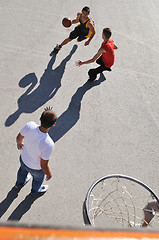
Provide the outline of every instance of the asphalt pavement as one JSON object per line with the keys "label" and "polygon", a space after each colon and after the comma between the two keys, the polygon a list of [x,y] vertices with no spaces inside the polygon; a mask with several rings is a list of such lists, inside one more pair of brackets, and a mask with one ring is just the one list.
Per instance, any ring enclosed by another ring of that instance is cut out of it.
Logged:
{"label": "asphalt pavement", "polygon": [[[1,128],[1,142],[0,173],[1,177],[0,212],[1,222],[12,221],[17,221],[21,223],[50,224],[61,226],[83,226],[82,206],[87,190],[94,181],[105,175],[118,173],[134,177],[149,185],[159,196],[158,179],[159,157],[159,70],[158,66],[159,58],[159,0],[114,0],[110,1],[106,0],[64,0],[33,0],[0,0],[0,14],[1,18],[0,25],[1,38],[0,45],[0,76],[1,86],[0,90],[1,114],[0,122]],[[17,171],[19,167],[19,157],[20,151],[17,150],[15,139],[21,128],[29,121],[39,122],[40,116],[46,106],[52,106],[58,117],[57,125],[49,132],[55,143],[55,148],[50,160],[50,167],[54,177],[48,182],[49,188],[48,192],[39,198],[31,199],[30,194],[31,183],[27,184],[17,196],[11,191],[15,183]],[[84,46],[84,42],[79,43],[75,40],[64,46],[56,56],[50,57],[49,55],[57,43],[61,43],[76,26],[65,29],[61,23],[64,16],[75,20],[77,14],[86,4],[92,9],[90,15],[95,22],[96,35],[88,46]],[[88,70],[96,66],[96,63],[76,67],[75,62],[79,60],[88,60],[94,56],[102,44],[102,29],[109,26],[112,31],[112,38],[118,47],[115,53],[116,59],[111,71],[100,75],[94,83],[88,83]]]}

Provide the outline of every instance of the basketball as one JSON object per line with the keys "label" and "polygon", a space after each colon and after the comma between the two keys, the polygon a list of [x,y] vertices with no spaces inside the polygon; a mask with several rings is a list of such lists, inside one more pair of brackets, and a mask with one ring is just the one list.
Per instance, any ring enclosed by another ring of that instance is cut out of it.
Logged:
{"label": "basketball", "polygon": [[72,24],[70,19],[66,17],[64,19],[63,17],[62,24],[63,26],[67,28],[71,26]]}

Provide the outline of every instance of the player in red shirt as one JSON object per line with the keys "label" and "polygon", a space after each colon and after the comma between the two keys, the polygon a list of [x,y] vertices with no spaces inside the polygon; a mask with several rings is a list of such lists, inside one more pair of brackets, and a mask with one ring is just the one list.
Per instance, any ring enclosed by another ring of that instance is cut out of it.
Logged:
{"label": "player in red shirt", "polygon": [[79,60],[76,63],[77,66],[82,66],[80,65],[92,63],[96,60],[97,60],[96,63],[100,65],[100,66],[95,69],[90,69],[88,73],[89,77],[89,81],[94,81],[96,78],[98,73],[102,73],[104,71],[111,71],[111,67],[114,63],[115,59],[114,49],[117,49],[117,47],[114,43],[112,39],[110,38],[112,34],[110,28],[104,28],[103,30],[102,37],[104,41],[101,46],[96,55],[91,59],[83,62]]}

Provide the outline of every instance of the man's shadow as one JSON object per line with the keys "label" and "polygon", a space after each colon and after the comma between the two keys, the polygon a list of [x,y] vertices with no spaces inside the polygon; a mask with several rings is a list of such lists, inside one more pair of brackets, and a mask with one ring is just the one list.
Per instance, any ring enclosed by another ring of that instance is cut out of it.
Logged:
{"label": "man's shadow", "polygon": [[54,54],[50,60],[45,71],[40,80],[40,82],[38,86],[34,89],[38,81],[36,76],[35,73],[31,73],[25,76],[20,80],[19,85],[22,88],[29,86],[25,93],[18,99],[18,109],[12,114],[8,117],[5,123],[5,126],[9,126],[13,124],[19,117],[22,113],[31,113],[35,111],[40,107],[43,105],[52,98],[53,98],[61,86],[61,81],[65,70],[66,64],[71,58],[72,56],[75,52],[77,48],[77,45],[74,45],[70,53],[61,63],[56,69],[52,69],[54,63],[56,59],[56,55]]}
{"label": "man's shadow", "polygon": [[72,97],[68,107],[66,111],[61,114],[58,118],[56,124],[53,128],[50,129],[49,134],[53,140],[55,142],[56,142],[61,138],[76,124],[80,117],[81,102],[85,93],[92,88],[99,85],[104,81],[107,79],[105,77],[102,72],[99,79],[93,82],[88,81],[78,88],[74,95]]}
{"label": "man's shadow", "polygon": [[[44,195],[45,194],[31,194],[31,193],[26,196],[26,197],[13,212],[8,219],[9,220],[20,220],[23,215],[30,209],[32,204],[33,204],[35,200]],[[0,219],[8,209],[12,203],[18,196],[19,190],[14,187],[8,192],[8,193],[6,197],[0,204]]]}
{"label": "man's shadow", "polygon": [[12,221],[14,220],[19,221],[26,212],[30,210],[28,209],[30,209],[32,205],[35,201],[36,200],[45,194],[46,193],[41,193],[33,194],[31,193],[26,196],[26,197],[17,207],[12,213],[9,217],[8,220],[8,221]]}
{"label": "man's shadow", "polygon": [[14,186],[8,193],[6,197],[0,204],[0,218],[2,217],[7,210],[14,200],[15,199],[18,197],[18,191]]}

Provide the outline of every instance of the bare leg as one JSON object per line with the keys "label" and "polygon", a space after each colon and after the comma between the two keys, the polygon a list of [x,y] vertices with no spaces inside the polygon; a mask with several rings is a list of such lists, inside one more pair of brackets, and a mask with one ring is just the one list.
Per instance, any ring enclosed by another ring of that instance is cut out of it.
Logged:
{"label": "bare leg", "polygon": [[142,226],[142,227],[146,227],[148,225],[155,215],[155,212],[159,212],[159,203],[157,201],[153,201],[149,203],[144,207],[144,220]]}
{"label": "bare leg", "polygon": [[50,56],[53,56],[53,54],[57,54],[62,47],[63,46],[67,44],[69,42],[73,40],[71,39],[69,37],[63,41],[59,46],[57,43],[57,45],[54,49],[50,54]]}
{"label": "bare leg", "polygon": [[65,45],[69,42],[73,40],[69,38],[65,39],[60,45],[61,47]]}
{"label": "bare leg", "polygon": [[142,225],[142,227],[147,227],[149,223],[148,220],[147,222],[145,218],[144,221]]}

